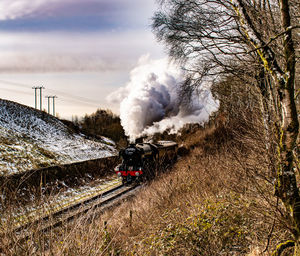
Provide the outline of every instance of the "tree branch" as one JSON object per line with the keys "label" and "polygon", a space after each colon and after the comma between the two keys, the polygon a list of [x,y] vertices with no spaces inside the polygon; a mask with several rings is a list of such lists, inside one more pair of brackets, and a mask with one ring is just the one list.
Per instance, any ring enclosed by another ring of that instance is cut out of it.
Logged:
{"label": "tree branch", "polygon": [[256,48],[253,50],[247,52],[247,53],[251,53],[257,51],[257,50],[265,48],[267,46],[272,42],[281,36],[285,34],[294,29],[300,29],[300,25],[296,25],[298,26],[294,26],[290,27],[286,30],[278,34],[270,39],[269,42],[268,42],[261,46]]}

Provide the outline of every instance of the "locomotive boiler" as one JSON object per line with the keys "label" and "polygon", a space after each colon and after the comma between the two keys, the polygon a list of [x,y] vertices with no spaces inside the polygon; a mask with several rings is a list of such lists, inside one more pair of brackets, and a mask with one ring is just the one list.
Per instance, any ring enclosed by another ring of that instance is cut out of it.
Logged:
{"label": "locomotive boiler", "polygon": [[123,184],[128,183],[135,181],[140,181],[144,179],[148,179],[154,177],[157,170],[159,166],[173,162],[177,157],[177,153],[178,143],[171,141],[159,141],[156,143],[143,143],[131,144],[124,149],[120,150],[119,155],[123,162],[115,168],[115,171],[119,177],[122,177]]}

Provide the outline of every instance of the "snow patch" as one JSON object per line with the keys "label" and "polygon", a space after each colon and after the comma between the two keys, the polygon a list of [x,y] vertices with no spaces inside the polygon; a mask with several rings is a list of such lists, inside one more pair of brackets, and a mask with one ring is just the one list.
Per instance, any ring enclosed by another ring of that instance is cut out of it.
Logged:
{"label": "snow patch", "polygon": [[21,172],[32,169],[58,164],[63,164],[111,156],[117,154],[114,142],[106,138],[102,137],[102,142],[98,142],[87,139],[81,134],[74,134],[58,119],[43,112],[12,102],[0,99],[0,174],[9,174]]}

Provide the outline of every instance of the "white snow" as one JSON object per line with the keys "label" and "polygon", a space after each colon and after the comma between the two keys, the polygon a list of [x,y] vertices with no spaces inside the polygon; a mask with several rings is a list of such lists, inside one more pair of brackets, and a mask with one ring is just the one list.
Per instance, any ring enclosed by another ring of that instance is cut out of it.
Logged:
{"label": "white snow", "polygon": [[58,164],[63,164],[105,157],[117,154],[113,141],[103,137],[102,142],[98,142],[87,139],[81,134],[74,134],[58,119],[43,112],[12,102],[0,99],[0,174],[9,174],[26,171],[26,170]]}

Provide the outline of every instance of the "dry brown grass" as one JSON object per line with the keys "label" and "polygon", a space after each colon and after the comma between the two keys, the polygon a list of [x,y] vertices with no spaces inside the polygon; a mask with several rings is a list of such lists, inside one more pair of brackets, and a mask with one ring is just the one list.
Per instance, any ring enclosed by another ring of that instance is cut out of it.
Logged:
{"label": "dry brown grass", "polygon": [[105,219],[109,220],[109,231],[112,237],[111,255],[120,250],[120,255],[243,255],[250,254],[269,255],[278,241],[287,236],[287,222],[282,215],[284,211],[273,195],[273,175],[270,171],[270,164],[265,147],[265,142],[255,129],[237,133],[232,127],[221,127],[215,130],[211,128],[199,136],[197,133],[186,142],[193,150],[189,156],[180,159],[171,172],[163,175],[144,189],[135,200],[125,203],[114,211],[106,214]]}
{"label": "dry brown grass", "polygon": [[273,183],[274,175],[264,136],[260,133],[261,125],[258,121],[254,124],[252,118],[246,115],[241,123],[198,131],[184,141],[185,145],[191,149],[190,154],[179,159],[171,171],[166,172],[143,188],[136,197],[124,202],[118,207],[99,215],[92,212],[88,215],[78,219],[71,224],[57,231],[42,235],[33,233],[30,241],[22,244],[15,243],[14,247],[5,250],[5,255],[160,255],[270,255],[278,242],[288,237],[288,221],[285,216],[283,208],[273,195]]}

